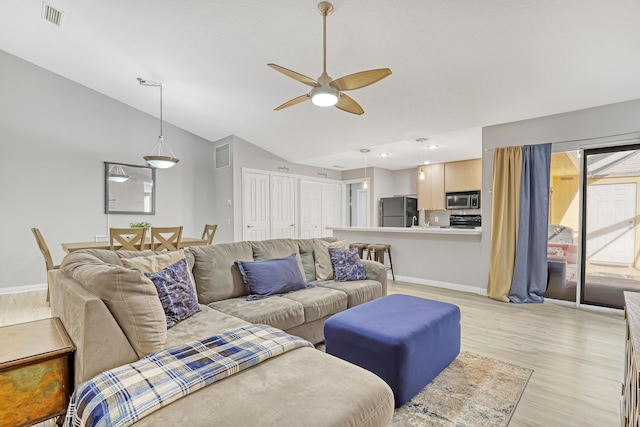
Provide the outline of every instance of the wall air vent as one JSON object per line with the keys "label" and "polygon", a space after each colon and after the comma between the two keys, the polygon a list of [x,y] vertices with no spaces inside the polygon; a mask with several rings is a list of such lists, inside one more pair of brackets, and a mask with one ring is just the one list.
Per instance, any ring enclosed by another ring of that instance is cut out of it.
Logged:
{"label": "wall air vent", "polygon": [[63,22],[64,14],[63,12],[54,8],[46,3],[43,2],[42,14],[42,18],[47,21],[61,28]]}
{"label": "wall air vent", "polygon": [[230,144],[224,144],[215,148],[215,169],[218,169],[230,166]]}

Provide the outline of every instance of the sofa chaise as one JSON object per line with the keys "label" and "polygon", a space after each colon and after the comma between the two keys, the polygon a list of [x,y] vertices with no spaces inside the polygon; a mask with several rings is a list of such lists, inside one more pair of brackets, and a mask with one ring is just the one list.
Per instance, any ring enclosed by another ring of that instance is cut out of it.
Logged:
{"label": "sofa chaise", "polygon": [[[71,253],[64,259],[60,270],[50,272],[52,315],[60,318],[77,348],[74,358],[73,375],[76,386],[104,371],[137,361],[147,353],[201,339],[250,324],[265,324],[317,344],[322,342],[324,322],[334,314],[386,295],[386,268],[375,261],[361,261],[367,276],[365,280],[341,282],[323,280],[332,269],[327,247],[339,244],[333,239],[274,239],[260,242],[240,242],[188,248],[183,250],[195,289],[199,311],[167,330],[165,313],[157,314],[158,293],[153,286],[144,286],[144,274],[135,268],[125,267],[133,262],[155,261],[161,254],[150,251],[120,251],[86,250]],[[135,426],[177,425],[194,426],[387,426],[395,408],[393,393],[383,380],[363,369],[310,347],[302,347],[285,353],[223,379],[163,407],[138,421]],[[253,261],[287,257],[294,254],[304,280],[315,286],[283,295],[249,301],[243,277],[235,261]]]}

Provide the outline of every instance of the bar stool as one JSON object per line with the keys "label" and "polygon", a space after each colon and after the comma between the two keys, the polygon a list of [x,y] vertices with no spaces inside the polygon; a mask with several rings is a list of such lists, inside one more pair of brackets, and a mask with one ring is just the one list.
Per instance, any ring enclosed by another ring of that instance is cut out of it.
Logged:
{"label": "bar stool", "polygon": [[349,248],[357,248],[359,256],[361,259],[365,259],[364,256],[364,250],[367,249],[367,248],[369,244],[367,243],[351,243],[350,245],[349,243]]}
{"label": "bar stool", "polygon": [[[392,259],[391,252],[391,245],[387,244],[369,244],[367,247],[367,259],[379,262],[384,265],[385,253],[388,253],[390,267],[386,268],[392,271],[392,278],[395,282],[395,277],[393,269]],[[371,257],[373,253],[373,258]]]}

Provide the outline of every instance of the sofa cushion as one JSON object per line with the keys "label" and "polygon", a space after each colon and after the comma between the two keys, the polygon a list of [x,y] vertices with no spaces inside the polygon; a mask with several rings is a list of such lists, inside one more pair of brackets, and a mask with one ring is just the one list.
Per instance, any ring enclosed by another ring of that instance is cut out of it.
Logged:
{"label": "sofa cushion", "polygon": [[249,242],[238,242],[201,246],[188,247],[184,252],[191,252],[196,260],[193,269],[193,274],[195,278],[198,300],[202,304],[208,304],[212,302],[247,295],[241,274],[234,262],[238,260],[247,261],[253,261],[253,252]]}
{"label": "sofa cushion", "polygon": [[304,310],[302,304],[287,298],[270,298],[252,301],[248,301],[243,297],[238,297],[220,301],[213,302],[207,305],[214,309],[222,312],[242,319],[250,323],[261,323],[281,329],[285,330],[304,323]]}
{"label": "sofa cushion", "polygon": [[334,279],[334,271],[330,257],[329,248],[333,248],[346,249],[348,246],[346,240],[331,242],[320,239],[314,239],[314,251],[317,280],[330,280]]}
{"label": "sofa cushion", "polygon": [[248,325],[249,323],[237,317],[226,314],[201,304],[199,305],[200,311],[179,323],[167,331],[167,336],[166,347],[181,345],[187,342],[192,341],[201,340],[220,333],[226,330]]}
{"label": "sofa cushion", "polygon": [[327,288],[315,287],[302,292],[296,292],[288,294],[283,297],[298,302],[303,305],[305,324],[321,318],[338,313],[347,309],[348,299],[346,294],[341,291]]}
{"label": "sofa cushion", "polygon": [[[192,273],[192,269],[194,264],[194,256],[190,253],[186,254],[184,250],[182,249],[175,251],[154,252],[150,251],[136,252],[145,256],[139,256],[129,257],[130,254],[135,254],[135,251],[120,251],[119,256],[119,261],[125,268],[137,269],[145,273],[156,273],[177,262],[181,259],[186,258],[189,266],[188,271],[191,283],[195,293],[195,280]],[[189,263],[189,257],[191,260]]]}
{"label": "sofa cushion", "polygon": [[269,239],[271,240],[259,241],[251,241],[250,243],[252,247],[254,260],[261,260],[287,257],[293,253],[296,254],[296,259],[301,273],[305,278],[305,271],[300,257],[299,248],[296,242],[292,239]]}
{"label": "sofa cushion", "polygon": [[[129,251],[123,250],[113,251],[101,249],[85,249],[74,252],[90,254],[104,262],[110,264],[119,265],[123,265],[122,260],[125,259],[132,259],[152,256],[154,255],[167,254],[168,252],[146,250],[142,251]],[[192,254],[184,250],[184,255],[187,259],[190,271],[193,268],[195,260]]]}
{"label": "sofa cushion", "polygon": [[296,239],[293,241],[297,244],[304,273],[306,282],[316,281],[316,272],[314,252],[314,239]]}
{"label": "sofa cushion", "polygon": [[299,268],[296,258],[294,253],[289,256],[284,258],[278,258],[254,261],[235,261],[243,277],[244,281],[248,293],[247,300],[253,300],[282,295],[292,292],[313,287],[314,286],[306,283]]}
{"label": "sofa cushion", "polygon": [[388,426],[393,415],[394,397],[388,385],[376,375],[342,360],[312,348],[301,348],[285,353],[200,390],[159,409],[136,423],[135,427],[180,426],[188,427],[205,426],[299,427],[305,425],[328,426]]}
{"label": "sofa cushion", "polygon": [[367,279],[364,268],[361,263],[358,252],[356,248],[340,249],[330,247],[329,252],[334,273],[334,280],[337,282],[343,282]]}
{"label": "sofa cushion", "polygon": [[144,273],[154,284],[158,293],[161,303],[167,319],[167,328],[169,329],[179,322],[188,318],[200,310],[198,306],[197,300],[191,280],[188,271],[187,263],[185,258],[182,258],[176,262],[159,271],[151,273]]}
{"label": "sofa cushion", "polygon": [[348,298],[348,308],[382,297],[382,286],[379,281],[367,280],[362,281],[341,282],[329,281],[319,281],[313,283],[318,287],[324,287],[345,292]]}
{"label": "sofa cushion", "polygon": [[89,253],[79,252],[70,253],[64,260],[61,267],[63,273],[73,278],[101,299],[105,303],[139,357],[164,348],[167,334],[166,319],[156,288],[153,284],[141,271],[127,268],[120,265],[108,264]]}

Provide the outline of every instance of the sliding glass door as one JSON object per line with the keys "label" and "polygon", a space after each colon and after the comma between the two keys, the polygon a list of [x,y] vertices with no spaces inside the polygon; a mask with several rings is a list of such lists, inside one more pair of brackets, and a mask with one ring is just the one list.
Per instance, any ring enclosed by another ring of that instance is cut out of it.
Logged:
{"label": "sliding glass door", "polygon": [[581,258],[581,302],[591,304],[620,308],[624,306],[623,291],[640,291],[640,230],[638,223],[640,208],[640,144],[621,147],[612,147],[584,150],[583,167],[584,175],[582,191],[584,195],[582,209],[583,214]]}

